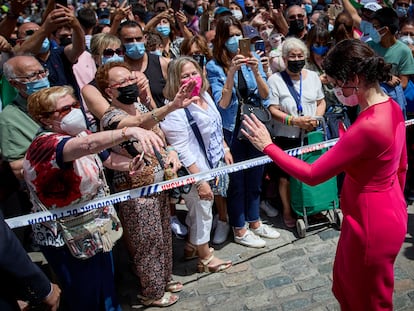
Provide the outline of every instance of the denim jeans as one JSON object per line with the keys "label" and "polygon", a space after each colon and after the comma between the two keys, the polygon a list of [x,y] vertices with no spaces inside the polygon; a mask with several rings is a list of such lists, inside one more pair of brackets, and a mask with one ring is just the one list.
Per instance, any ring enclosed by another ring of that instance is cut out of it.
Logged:
{"label": "denim jeans", "polygon": [[[243,170],[229,174],[229,187],[227,193],[227,206],[230,226],[237,228],[241,228],[245,226],[245,222],[254,222],[259,220],[259,209],[261,189],[262,177],[264,170],[264,165]],[[235,163],[238,162],[262,156],[264,155],[259,151],[247,140],[240,140],[236,138],[237,134],[232,141],[233,133],[224,129],[225,139],[229,146]]]}

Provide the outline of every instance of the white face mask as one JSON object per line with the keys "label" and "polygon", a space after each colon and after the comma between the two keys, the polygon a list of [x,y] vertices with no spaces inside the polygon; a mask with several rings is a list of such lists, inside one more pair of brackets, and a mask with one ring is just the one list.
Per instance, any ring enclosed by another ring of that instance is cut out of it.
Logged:
{"label": "white face mask", "polygon": [[237,20],[241,20],[243,17],[242,12],[239,10],[231,10],[232,14]]}
{"label": "white face mask", "polygon": [[353,89],[353,94],[347,97],[343,95],[343,92],[341,87],[334,87],[334,92],[337,98],[340,102],[346,106],[350,106],[351,107],[355,106],[359,104],[359,100],[355,91],[356,88]]}
{"label": "white face mask", "polygon": [[81,132],[87,129],[85,119],[81,109],[72,109],[60,122],[60,126],[61,130],[70,135],[75,136]]}

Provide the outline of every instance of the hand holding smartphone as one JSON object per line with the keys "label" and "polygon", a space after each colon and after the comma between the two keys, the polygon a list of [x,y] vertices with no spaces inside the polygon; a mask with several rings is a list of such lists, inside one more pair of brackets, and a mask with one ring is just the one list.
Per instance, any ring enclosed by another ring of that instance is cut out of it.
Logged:
{"label": "hand holding smartphone", "polygon": [[248,38],[243,38],[239,40],[239,44],[240,54],[246,57],[246,58],[250,57],[250,39]]}

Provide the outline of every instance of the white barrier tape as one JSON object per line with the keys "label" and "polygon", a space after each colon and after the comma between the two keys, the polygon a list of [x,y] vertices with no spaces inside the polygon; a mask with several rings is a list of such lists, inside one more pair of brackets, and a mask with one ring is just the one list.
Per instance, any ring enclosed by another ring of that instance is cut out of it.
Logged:
{"label": "white barrier tape", "polygon": [[[185,176],[175,179],[117,193],[101,198],[93,200],[86,204],[84,202],[66,207],[9,218],[5,220],[10,228],[15,228],[58,219],[79,214],[83,212],[104,207],[105,206],[122,202],[132,199],[161,192],[185,185],[191,184],[203,180],[211,180],[218,176],[235,172],[266,164],[273,161],[267,156],[262,156],[257,158],[244,161],[221,167],[205,172]],[[337,143],[338,139],[332,139],[327,141],[290,149],[285,151],[288,155],[295,156],[331,147]],[[414,118],[405,122],[406,126],[414,125]]]}

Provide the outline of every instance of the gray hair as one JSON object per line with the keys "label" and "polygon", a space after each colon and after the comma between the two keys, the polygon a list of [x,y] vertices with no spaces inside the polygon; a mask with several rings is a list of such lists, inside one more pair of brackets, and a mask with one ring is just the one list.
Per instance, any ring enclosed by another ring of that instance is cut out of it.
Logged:
{"label": "gray hair", "polygon": [[293,37],[289,37],[283,42],[282,51],[282,57],[287,58],[290,51],[294,49],[299,49],[303,51],[306,60],[307,57],[308,59],[308,53],[309,55],[308,49],[303,41],[297,38]]}
{"label": "gray hair", "polygon": [[8,81],[13,80],[11,79],[15,78],[15,74],[13,66],[10,63],[6,62],[3,65],[3,74]]}

